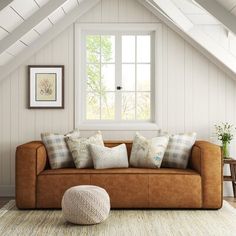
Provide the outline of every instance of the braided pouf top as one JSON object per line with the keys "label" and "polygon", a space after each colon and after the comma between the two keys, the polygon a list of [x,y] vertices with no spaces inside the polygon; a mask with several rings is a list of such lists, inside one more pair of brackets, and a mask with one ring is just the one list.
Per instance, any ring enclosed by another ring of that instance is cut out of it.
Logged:
{"label": "braided pouf top", "polygon": [[102,188],[97,186],[89,185],[82,185],[80,186],[76,186],[69,189],[65,192],[62,201],[62,208],[63,214],[66,220],[72,223],[77,224],[81,224],[85,225],[96,224],[106,220],[109,214],[110,210],[110,199],[108,193]]}

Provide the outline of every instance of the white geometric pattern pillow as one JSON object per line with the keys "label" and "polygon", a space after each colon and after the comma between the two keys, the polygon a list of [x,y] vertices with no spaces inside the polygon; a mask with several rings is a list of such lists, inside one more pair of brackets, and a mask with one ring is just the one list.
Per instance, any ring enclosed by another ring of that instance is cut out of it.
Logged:
{"label": "white geometric pattern pillow", "polygon": [[148,139],[144,137],[138,133],[137,132],[133,141],[130,159],[130,163],[133,167],[154,168],[160,168],[165,151],[168,144],[168,140],[169,140],[168,136],[163,136],[157,137],[150,139]]}
{"label": "white geometric pattern pillow", "polygon": [[92,157],[90,153],[89,146],[90,144],[94,144],[102,146],[104,146],[104,144],[101,132],[99,130],[96,134],[88,138],[76,138],[70,137],[66,138],[66,141],[73,158],[76,168],[92,168],[93,166],[93,162]]}
{"label": "white geometric pattern pillow", "polygon": [[117,168],[128,168],[129,164],[128,162],[128,158],[126,146],[125,144],[122,144],[112,148],[104,147],[98,145],[90,144],[90,152],[92,156],[93,160],[94,168],[97,169]]}
{"label": "white geometric pattern pillow", "polygon": [[41,138],[46,148],[49,160],[50,166],[53,169],[55,169],[67,167],[74,167],[74,164],[73,159],[65,141],[65,137],[73,137],[78,138],[80,134],[78,129],[77,131],[77,129],[65,135],[60,134],[50,133],[43,133],[41,134]]}
{"label": "white geometric pattern pillow", "polygon": [[181,134],[171,135],[169,141],[163,160],[161,167],[179,168],[183,169],[187,168],[188,163],[191,150],[196,140],[196,133],[187,133],[185,134]]}

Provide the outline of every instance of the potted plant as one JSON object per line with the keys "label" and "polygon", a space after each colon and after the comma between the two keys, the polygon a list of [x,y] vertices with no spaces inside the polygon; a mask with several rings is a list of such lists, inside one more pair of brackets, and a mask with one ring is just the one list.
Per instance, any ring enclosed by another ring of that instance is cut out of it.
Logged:
{"label": "potted plant", "polygon": [[223,123],[223,122],[219,125],[215,125],[216,133],[218,140],[221,141],[222,145],[222,152],[223,158],[230,158],[229,147],[229,145],[234,136],[235,127],[231,124],[227,123],[229,122]]}

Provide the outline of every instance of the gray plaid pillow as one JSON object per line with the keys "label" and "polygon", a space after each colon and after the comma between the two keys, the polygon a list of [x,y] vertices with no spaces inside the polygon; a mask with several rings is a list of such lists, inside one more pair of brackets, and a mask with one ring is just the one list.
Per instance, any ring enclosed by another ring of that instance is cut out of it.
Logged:
{"label": "gray plaid pillow", "polygon": [[184,169],[187,168],[188,163],[191,150],[196,140],[196,133],[189,133],[185,134],[181,134],[173,135],[170,136],[168,145],[163,159],[161,167],[180,168]]}
{"label": "gray plaid pillow", "polygon": [[57,169],[67,167],[73,167],[75,166],[70,152],[65,141],[66,136],[67,137],[73,137],[78,138],[80,134],[78,129],[64,135],[51,133],[42,133],[41,136],[43,142],[46,148],[49,160],[50,165],[52,169]]}

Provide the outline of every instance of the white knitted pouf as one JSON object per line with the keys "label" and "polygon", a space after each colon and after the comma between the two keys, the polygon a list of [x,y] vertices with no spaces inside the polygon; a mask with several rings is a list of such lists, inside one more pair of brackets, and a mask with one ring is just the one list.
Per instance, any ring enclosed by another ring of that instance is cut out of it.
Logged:
{"label": "white knitted pouf", "polygon": [[69,189],[65,192],[62,201],[62,211],[65,218],[68,221],[75,224],[81,224],[85,225],[96,224],[106,220],[109,214],[110,210],[110,199],[108,193],[102,188],[97,186],[89,185],[83,185],[79,186],[76,186]]}

